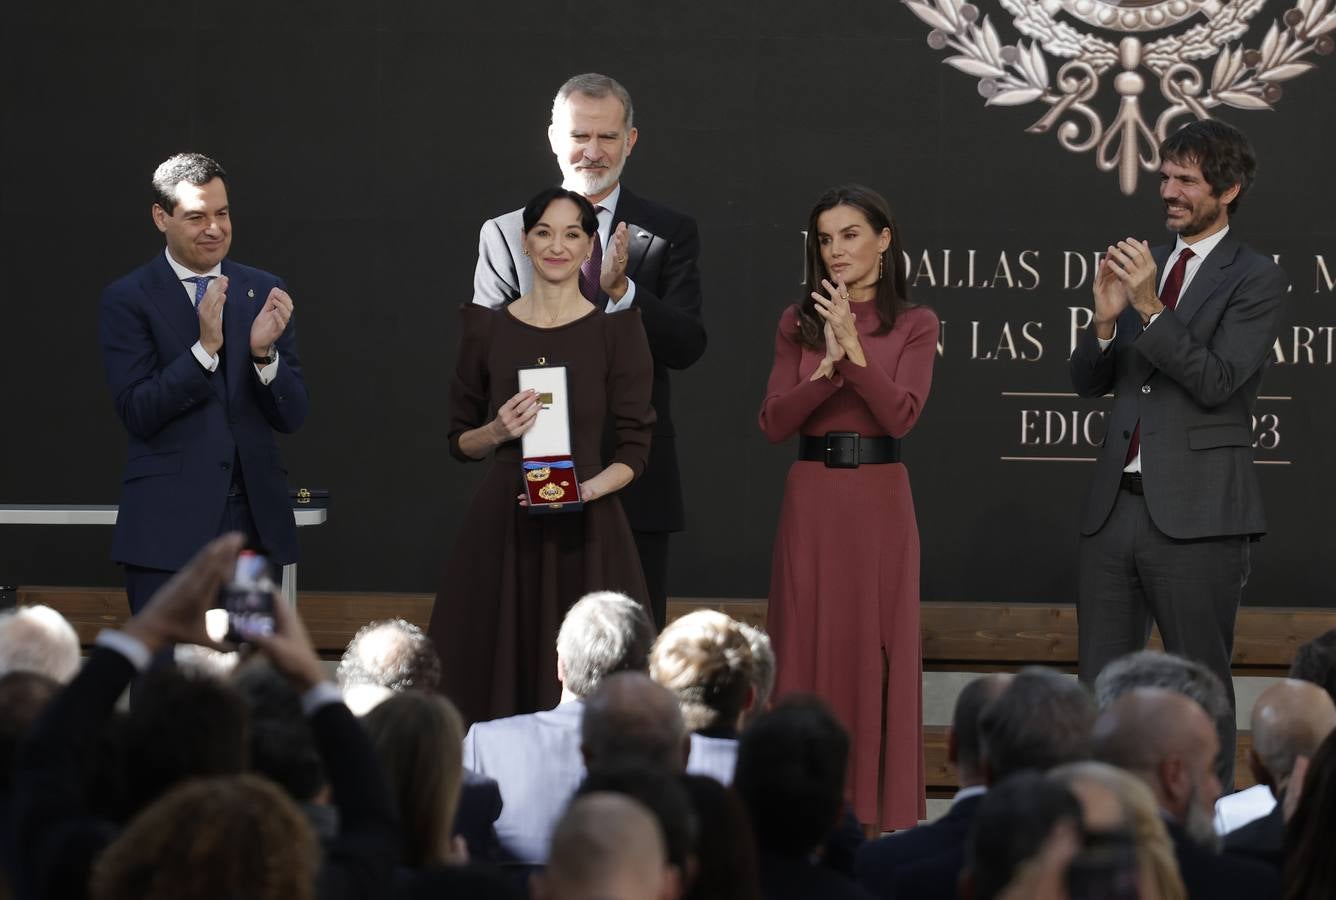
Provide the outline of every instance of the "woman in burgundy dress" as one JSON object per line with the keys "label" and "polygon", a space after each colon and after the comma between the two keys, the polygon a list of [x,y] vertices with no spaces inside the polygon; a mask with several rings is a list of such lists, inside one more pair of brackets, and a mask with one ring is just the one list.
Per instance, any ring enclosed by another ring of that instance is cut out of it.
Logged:
{"label": "woman in burgundy dress", "polygon": [[[493,459],[465,515],[434,606],[429,630],[442,659],[442,688],[470,722],[552,707],[560,698],[554,640],[566,610],[589,590],[616,590],[647,604],[648,595],[631,531],[615,493],[644,471],[655,416],[651,407],[652,361],[638,309],[607,314],[581,295],[580,266],[590,255],[598,223],[592,206],[580,194],[553,188],[536,196],[523,211],[523,248],[535,267],[532,292],[497,310],[471,304],[463,307],[461,345],[451,392],[450,451],[462,461]],[[535,391],[519,391],[517,369],[535,365],[540,358],[567,367],[571,447],[584,510],[533,515],[523,504],[520,437],[533,426],[541,408]],[[616,446],[611,464],[602,466],[600,446],[606,420],[616,428]],[[625,235],[616,233],[606,253],[625,255]]]}
{"label": "woman in burgundy dress", "polygon": [[899,440],[914,426],[929,392],[939,327],[931,310],[909,303],[900,238],[884,199],[864,186],[844,186],[824,193],[811,213],[807,235],[805,300],[783,311],[776,336],[774,362],[760,416],[761,429],[773,443],[800,434],[799,460],[789,469],[773,559],[767,621],[778,664],[775,693],[812,692],[829,702],[853,736],[848,785],[859,822],[893,830],[912,826],[925,815],[919,610],[919,542],[907,471],[899,461]]}

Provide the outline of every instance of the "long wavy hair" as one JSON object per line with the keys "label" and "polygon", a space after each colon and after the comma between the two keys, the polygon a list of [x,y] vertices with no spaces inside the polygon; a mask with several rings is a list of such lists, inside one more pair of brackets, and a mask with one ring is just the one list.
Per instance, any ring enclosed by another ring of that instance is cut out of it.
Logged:
{"label": "long wavy hair", "polygon": [[802,297],[798,305],[799,342],[814,349],[824,346],[823,321],[816,312],[812,292],[822,292],[821,279],[829,277],[822,260],[817,225],[819,215],[842,204],[860,210],[876,234],[889,227],[891,240],[880,261],[882,275],[876,284],[874,302],[880,324],[874,334],[885,334],[893,328],[898,315],[911,307],[902,243],[902,236],[886,201],[879,193],[863,185],[849,184],[829,189],[820,197],[809,216],[805,247],[805,281]]}

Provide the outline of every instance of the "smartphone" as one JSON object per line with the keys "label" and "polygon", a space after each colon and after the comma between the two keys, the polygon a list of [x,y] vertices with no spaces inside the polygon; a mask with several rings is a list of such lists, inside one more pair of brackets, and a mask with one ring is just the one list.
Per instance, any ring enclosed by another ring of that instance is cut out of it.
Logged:
{"label": "smartphone", "polygon": [[234,643],[250,643],[254,637],[272,635],[275,629],[274,610],[276,586],[270,574],[270,568],[266,557],[254,551],[245,550],[237,558],[233,580],[222,589],[221,605],[228,615],[227,641]]}
{"label": "smartphone", "polygon": [[1071,900],[1139,900],[1139,869],[1135,843],[1131,835],[1119,832],[1088,835],[1086,847],[1072,859],[1068,866],[1067,877],[1068,894]]}

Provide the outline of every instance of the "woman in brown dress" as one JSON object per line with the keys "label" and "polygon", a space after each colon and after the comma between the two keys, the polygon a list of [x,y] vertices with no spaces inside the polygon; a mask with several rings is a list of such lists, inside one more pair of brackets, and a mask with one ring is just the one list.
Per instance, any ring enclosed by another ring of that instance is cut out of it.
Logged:
{"label": "woman in brown dress", "polygon": [[[450,452],[462,461],[493,460],[465,516],[434,606],[429,630],[442,659],[442,687],[470,722],[550,708],[560,700],[554,640],[565,612],[581,595],[594,590],[619,590],[646,604],[647,592],[632,535],[615,493],[644,471],[654,418],[650,400],[653,366],[638,309],[607,314],[584,298],[579,287],[580,265],[590,256],[598,225],[593,207],[578,193],[553,188],[536,196],[523,211],[523,243],[535,273],[532,291],[498,310],[470,304],[462,309],[462,338],[451,394]],[[534,391],[518,391],[517,368],[535,365],[539,359],[567,366],[571,446],[583,510],[534,515],[523,504],[520,437],[532,427],[541,408]],[[606,420],[617,432],[612,463],[602,465],[600,446]],[[608,254],[626,253],[621,235],[609,242]]]}
{"label": "woman in brown dress", "polygon": [[907,472],[899,460],[899,440],[917,421],[929,391],[939,326],[930,309],[909,304],[900,237],[884,199],[861,185],[828,190],[812,210],[807,237],[805,299],[782,313],[775,341],[775,358],[760,416],[761,428],[773,443],[800,434],[799,459],[789,470],[773,557],[767,621],[777,660],[776,695],[802,690],[825,698],[852,734],[848,789],[859,821],[883,828],[909,828],[926,815],[921,740],[921,651],[919,621],[919,542]]}

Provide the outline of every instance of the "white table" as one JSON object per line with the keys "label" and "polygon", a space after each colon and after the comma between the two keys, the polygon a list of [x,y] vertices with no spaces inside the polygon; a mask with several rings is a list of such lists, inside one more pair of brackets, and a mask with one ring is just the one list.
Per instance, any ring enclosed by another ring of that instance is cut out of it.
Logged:
{"label": "white table", "polygon": [[[119,508],[115,505],[36,504],[0,504],[0,525],[10,524],[29,525],[95,525],[106,526],[115,525]],[[297,527],[320,525],[328,519],[328,509],[297,506],[292,509]],[[283,567],[281,593],[289,603],[295,605],[297,564],[293,563]]]}

